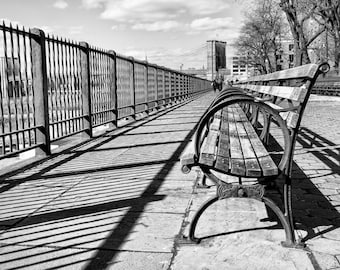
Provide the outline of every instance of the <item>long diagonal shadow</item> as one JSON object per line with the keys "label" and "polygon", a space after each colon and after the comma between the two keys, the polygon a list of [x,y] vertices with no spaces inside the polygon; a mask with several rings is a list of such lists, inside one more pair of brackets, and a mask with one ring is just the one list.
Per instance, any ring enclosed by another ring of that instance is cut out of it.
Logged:
{"label": "long diagonal shadow", "polygon": [[[136,222],[139,218],[143,212],[145,207],[150,201],[146,200],[139,204],[133,204],[128,211],[120,221],[118,225],[107,237],[89,264],[84,268],[85,270],[96,269],[106,269],[112,261],[116,256],[119,248],[122,244],[133,228]],[[144,197],[148,197],[154,195],[158,190],[161,186],[165,178],[168,173],[174,166],[175,162],[167,162],[163,167],[156,175],[148,186],[144,191],[141,196]],[[179,160],[181,154],[196,130],[197,122],[195,127],[188,133],[183,141],[170,157],[169,161]],[[107,251],[109,249],[113,251],[109,253]]]}

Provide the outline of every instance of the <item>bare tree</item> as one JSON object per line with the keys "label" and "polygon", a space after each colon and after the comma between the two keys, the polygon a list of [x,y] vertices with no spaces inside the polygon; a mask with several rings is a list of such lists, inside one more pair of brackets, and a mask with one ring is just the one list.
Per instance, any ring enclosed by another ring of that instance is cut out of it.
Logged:
{"label": "bare tree", "polygon": [[313,17],[316,11],[318,6],[316,1],[302,0],[280,0],[280,5],[286,16],[290,27],[291,33],[294,39],[294,63],[296,67],[303,64],[310,63],[310,59],[307,51],[308,47],[326,28],[322,25],[314,32],[307,32],[308,24]]}
{"label": "bare tree", "polygon": [[319,1],[314,0],[317,6],[316,13],[316,19],[320,24],[327,28],[328,31],[333,38],[334,42],[334,55],[333,53],[334,61],[334,67],[337,72],[339,72],[340,52],[340,0],[317,0]]}
{"label": "bare tree", "polygon": [[278,62],[278,57],[281,44],[281,38],[284,32],[284,24],[281,12],[277,5],[277,1],[273,0],[262,0],[257,2],[252,12],[246,14],[246,20],[241,29],[241,34],[236,42],[236,46],[239,52],[241,52],[247,56],[247,63],[255,67],[261,73],[266,73],[275,71],[279,69]]}

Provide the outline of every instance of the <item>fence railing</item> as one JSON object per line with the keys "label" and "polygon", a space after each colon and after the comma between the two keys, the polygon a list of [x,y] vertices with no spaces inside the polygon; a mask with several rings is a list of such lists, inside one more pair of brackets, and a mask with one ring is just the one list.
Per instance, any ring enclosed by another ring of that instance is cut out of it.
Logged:
{"label": "fence railing", "polygon": [[8,157],[33,148],[37,149],[37,154],[50,154],[52,142],[83,132],[91,137],[95,127],[106,124],[117,127],[118,120],[127,117],[135,118],[138,113],[147,113],[162,106],[182,101],[195,94],[203,91],[210,90],[211,86],[209,81],[195,77],[173,70],[117,54],[113,51],[106,51],[92,46],[85,42],[77,42],[68,40],[51,35],[47,35],[40,29],[27,29],[1,23],[0,29],[0,158]]}

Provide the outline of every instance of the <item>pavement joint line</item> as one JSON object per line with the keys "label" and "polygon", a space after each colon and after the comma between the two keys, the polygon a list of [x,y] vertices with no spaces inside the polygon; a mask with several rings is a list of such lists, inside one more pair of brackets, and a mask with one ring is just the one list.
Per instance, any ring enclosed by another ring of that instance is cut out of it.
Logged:
{"label": "pavement joint line", "polygon": [[175,237],[173,246],[172,251],[173,255],[170,260],[167,270],[171,270],[172,265],[178,252],[178,246],[183,245],[182,241],[181,241],[184,236],[183,233],[185,229],[186,226],[188,226],[189,221],[187,220],[189,216],[191,206],[192,206],[196,188],[199,180],[201,176],[197,173],[195,180],[194,179],[193,184],[190,198],[187,204],[184,215],[179,232]]}

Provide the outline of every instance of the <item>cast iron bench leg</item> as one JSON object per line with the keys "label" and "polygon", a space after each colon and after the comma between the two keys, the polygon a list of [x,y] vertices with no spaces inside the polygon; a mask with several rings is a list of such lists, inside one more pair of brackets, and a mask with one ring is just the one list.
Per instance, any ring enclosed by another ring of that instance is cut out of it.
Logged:
{"label": "cast iron bench leg", "polygon": [[195,214],[191,222],[189,232],[189,236],[190,240],[196,243],[199,243],[200,239],[195,237],[195,232],[196,226],[200,217],[207,208],[215,202],[219,200],[219,197],[216,195],[212,197],[205,202],[204,203]]}

